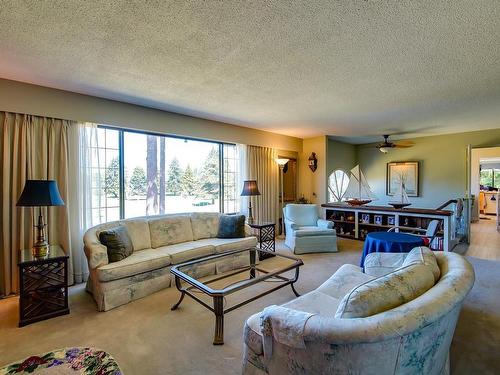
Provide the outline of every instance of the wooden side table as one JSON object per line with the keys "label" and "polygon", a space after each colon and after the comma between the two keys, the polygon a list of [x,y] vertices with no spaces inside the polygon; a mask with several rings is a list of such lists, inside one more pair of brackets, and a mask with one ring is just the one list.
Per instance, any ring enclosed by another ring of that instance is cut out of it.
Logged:
{"label": "wooden side table", "polygon": [[[271,222],[253,222],[248,224],[249,226],[257,231],[257,237],[260,250],[261,249],[275,252],[275,223]],[[259,260],[262,260],[273,256],[275,255],[270,254],[260,253]]]}
{"label": "wooden side table", "polygon": [[20,259],[18,264],[19,272],[20,297],[19,301],[20,314],[19,327],[24,326],[39,321],[66,314],[69,314],[68,293],[68,257],[60,246],[56,245],[50,245],[48,254],[44,257],[40,258],[34,257],[31,249],[22,250],[20,254]]}

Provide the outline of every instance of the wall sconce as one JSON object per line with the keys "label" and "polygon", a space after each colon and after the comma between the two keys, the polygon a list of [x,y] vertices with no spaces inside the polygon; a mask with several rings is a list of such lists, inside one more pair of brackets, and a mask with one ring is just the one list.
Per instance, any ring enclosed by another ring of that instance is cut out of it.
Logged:
{"label": "wall sconce", "polygon": [[315,172],[317,168],[318,161],[316,157],[316,153],[314,152],[312,152],[308,159],[308,165],[312,172]]}

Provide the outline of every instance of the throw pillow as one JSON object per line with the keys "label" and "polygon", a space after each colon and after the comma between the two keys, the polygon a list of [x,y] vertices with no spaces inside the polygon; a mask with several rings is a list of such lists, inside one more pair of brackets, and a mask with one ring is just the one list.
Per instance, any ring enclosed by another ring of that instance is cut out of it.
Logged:
{"label": "throw pillow", "polygon": [[102,245],[106,246],[108,255],[108,259],[110,263],[119,261],[129,256],[133,253],[133,248],[131,240],[128,234],[125,226],[119,226],[117,227],[108,229],[103,231],[99,233],[99,239]]}
{"label": "throw pillow", "polygon": [[367,282],[356,287],[349,292],[341,301],[335,315],[336,318],[361,318],[371,316],[395,308],[416,298],[434,286],[434,276],[429,268],[421,264],[413,264],[396,270],[391,273]]}
{"label": "throw pillow", "polygon": [[423,264],[428,267],[429,267],[434,276],[435,283],[439,280],[440,276],[440,269],[433,251],[428,248],[423,246],[419,246],[412,249],[408,254],[403,262],[402,267],[413,264]]}
{"label": "throw pillow", "polygon": [[217,237],[220,238],[241,238],[245,237],[245,215],[220,215],[219,226]]}

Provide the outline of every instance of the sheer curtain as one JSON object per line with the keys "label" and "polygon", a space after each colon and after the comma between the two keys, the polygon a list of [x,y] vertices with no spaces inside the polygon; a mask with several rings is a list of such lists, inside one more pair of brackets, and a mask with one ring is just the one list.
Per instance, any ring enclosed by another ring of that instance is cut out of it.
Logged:
{"label": "sheer curtain", "polygon": [[244,181],[248,179],[247,174],[247,146],[243,144],[238,144],[237,149],[239,161],[237,179],[236,183],[237,185],[237,193],[239,197],[239,202],[240,212],[246,216],[248,216],[248,197],[240,195],[242,191],[243,187]]}
{"label": "sheer curtain", "polygon": [[99,215],[93,215],[93,208],[98,210],[102,202],[102,189],[100,168],[102,167],[97,149],[99,140],[97,124],[91,123],[78,123],[72,129],[71,138],[73,147],[76,152],[72,153],[71,165],[75,166],[70,171],[70,195],[73,209],[71,212],[70,219],[72,224],[71,237],[72,248],[79,251],[73,251],[72,258],[72,267],[70,277],[76,283],[86,282],[89,272],[83,248],[83,236],[86,230],[95,225],[99,224]]}

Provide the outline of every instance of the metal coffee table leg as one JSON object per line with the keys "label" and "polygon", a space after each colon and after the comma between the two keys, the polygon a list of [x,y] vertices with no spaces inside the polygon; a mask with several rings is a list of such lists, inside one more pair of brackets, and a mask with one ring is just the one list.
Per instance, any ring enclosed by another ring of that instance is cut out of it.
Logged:
{"label": "metal coffee table leg", "polygon": [[213,345],[224,345],[224,338],[223,340],[224,333],[224,321],[223,296],[214,296],[213,299],[214,306],[215,322],[215,331]]}
{"label": "metal coffee table leg", "polygon": [[175,277],[175,283],[177,288],[181,293],[181,294],[180,298],[176,304],[171,307],[171,310],[176,310],[184,299],[185,293],[182,287],[180,279],[176,276]]}
{"label": "metal coffee table leg", "polygon": [[298,280],[299,274],[299,270],[298,266],[295,270],[295,276],[293,280],[291,281],[291,285],[290,283],[293,293],[297,296],[295,297],[300,297],[300,295],[296,290],[294,286],[295,282]]}

